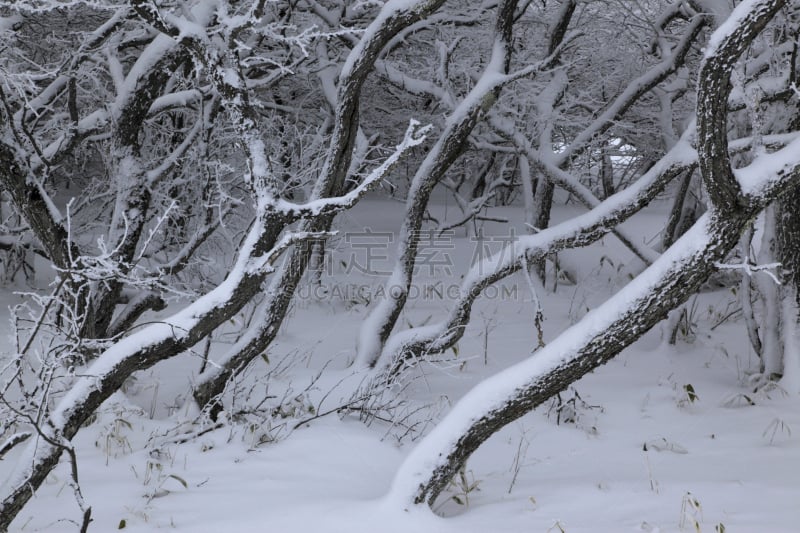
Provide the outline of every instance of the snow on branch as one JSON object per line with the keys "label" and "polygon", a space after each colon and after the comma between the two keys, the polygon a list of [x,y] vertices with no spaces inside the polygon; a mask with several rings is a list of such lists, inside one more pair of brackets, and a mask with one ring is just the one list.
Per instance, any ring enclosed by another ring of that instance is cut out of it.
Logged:
{"label": "snow on branch", "polygon": [[734,66],[753,40],[769,22],[777,11],[785,4],[787,0],[745,0],[739,4],[725,22],[710,37],[698,77],[697,116],[698,124],[698,147],[701,174],[711,202],[717,209],[738,210],[749,202],[733,172],[728,151],[728,99],[732,89],[730,81]]}
{"label": "snow on branch", "polygon": [[675,299],[673,291],[679,279],[685,277],[694,284],[700,277],[692,270],[708,256],[720,253],[710,243],[714,224],[707,213],[675,247],[671,248],[652,266],[605,303],[588,313],[583,319],[525,360],[481,382],[463,397],[440,423],[414,448],[398,471],[388,497],[394,503],[401,506],[416,503],[432,504],[453,474],[489,436],[550,397],[584,374],[606,362],[643,333],[663,315],[653,309],[672,305]]}
{"label": "snow on branch", "polygon": [[[582,184],[578,178],[554,164],[546,152],[539,150],[535,150],[529,140],[508,121],[503,120],[493,112],[490,116],[490,125],[513,144],[516,149],[527,157],[530,162],[538,165],[552,182],[558,185],[576,197],[587,209],[593,209],[599,205],[600,201],[589,188]],[[636,239],[623,228],[617,227],[612,232],[638,257],[647,264],[651,264],[659,255],[647,246],[637,244]]]}
{"label": "snow on branch", "polygon": [[660,62],[630,82],[624,89],[589,126],[584,129],[559,153],[553,162],[557,167],[569,160],[579,151],[583,150],[586,145],[599,134],[605,131],[611,126],[646,93],[663,81],[681,65],[686,57],[700,32],[707,23],[706,19],[702,17],[696,17],[686,29],[679,42],[673,46],[671,53]]}
{"label": "snow on branch", "polygon": [[718,262],[714,263],[715,267],[722,270],[741,270],[743,274],[751,278],[755,273],[762,272],[767,275],[778,285],[782,284],[778,277],[769,270],[781,268],[782,264],[779,262],[775,262],[766,264],[758,265],[751,262],[749,257],[746,255],[742,262],[733,264]]}
{"label": "snow on branch", "polygon": [[690,146],[691,133],[687,132],[671,151],[630,187],[609,197],[589,212],[531,235],[521,237],[510,250],[502,250],[484,259],[470,268],[463,278],[458,298],[451,308],[447,320],[436,325],[399,332],[388,339],[376,366],[377,373],[389,372],[392,378],[410,361],[424,354],[442,353],[460,339],[470,316],[472,304],[485,288],[518,271],[530,260],[569,247],[585,246],[599,239],[613,227],[636,213],[661,191],[671,180],[696,164],[696,153]]}
{"label": "snow on branch", "polygon": [[330,214],[350,208],[394,168],[404,154],[410,149],[423,143],[431,130],[433,125],[422,126],[418,121],[412,119],[400,144],[395,147],[395,151],[380,165],[376,168],[355,188],[344,196],[313,200],[304,204],[296,204],[283,199],[267,199],[264,207],[266,211],[276,211],[282,213],[290,223],[302,218],[315,217]]}
{"label": "snow on branch", "polygon": [[773,9],[777,11],[785,2],[785,0],[742,0],[733,10],[729,16],[713,33],[709,38],[704,50],[705,59],[714,59],[725,53],[724,49],[733,45],[742,38],[745,33],[750,33],[754,30],[758,31],[762,28],[756,28],[752,25],[757,22],[763,13]]}
{"label": "snow on branch", "polygon": [[[520,239],[511,251],[503,250],[485,259],[471,268],[464,277],[457,300],[452,306],[447,320],[435,325],[398,332],[387,341],[376,367],[380,373],[391,367],[390,374],[395,375],[407,364],[423,354],[433,355],[443,352],[456,343],[463,335],[473,303],[485,288],[518,271],[525,262],[565,248],[585,246],[600,238],[613,227],[624,221],[637,212],[675,177],[696,165],[697,152],[690,147],[694,136],[694,127],[688,127],[680,141],[658,163],[628,188],[598,203],[587,213]],[[789,141],[800,142],[796,133],[768,136],[768,143],[784,144]],[[730,147],[733,151],[746,149],[753,141],[752,136],[732,141]],[[740,171],[745,174],[752,172],[761,164],[758,160]],[[793,167],[785,167],[784,172],[791,175],[797,174],[800,162]],[[766,269],[776,265],[751,268],[773,276]],[[797,153],[800,149],[788,146],[784,149],[789,153]],[[738,264],[730,268],[741,268]]]}
{"label": "snow on branch", "polygon": [[[796,168],[800,163],[800,136],[796,133],[781,135],[781,139],[791,139],[791,141],[782,148],[770,153],[762,153],[747,167],[733,170],[733,174],[741,190],[746,197],[767,196],[772,196],[772,190],[782,186],[781,182],[794,174]],[[763,136],[762,144],[768,145],[774,143],[777,136]]]}
{"label": "snow on branch", "polygon": [[0,460],[2,460],[5,455],[15,447],[29,439],[33,434],[30,432],[17,432],[7,438],[5,442],[0,446]]}
{"label": "snow on branch", "polygon": [[271,250],[261,256],[255,257],[246,265],[246,272],[250,275],[264,275],[274,271],[274,264],[280,256],[289,248],[301,242],[312,240],[318,240],[336,235],[336,231],[299,231],[286,234],[275,245]]}
{"label": "snow on branch", "polygon": [[14,516],[41,484],[66,448],[61,444],[73,438],[84,422],[119,386],[131,374],[174,356],[195,344],[239,311],[260,289],[260,285],[281,253],[298,242],[327,235],[323,232],[303,232],[285,235],[277,245],[262,255],[253,255],[265,229],[263,224],[256,223],[251,228],[242,246],[235,266],[220,285],[169,317],[142,328],[108,347],[69,389],[42,423],[35,428],[42,435],[27,446],[15,472],[6,485],[7,492],[0,505],[0,516]]}

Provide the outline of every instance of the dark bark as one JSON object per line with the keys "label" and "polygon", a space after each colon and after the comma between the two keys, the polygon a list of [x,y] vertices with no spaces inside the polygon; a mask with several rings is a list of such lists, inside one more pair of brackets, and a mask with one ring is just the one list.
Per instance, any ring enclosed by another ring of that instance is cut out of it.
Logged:
{"label": "dark bark", "polygon": [[[605,108],[613,111],[613,115],[599,122],[594,123],[577,137],[566,151],[566,156],[562,156],[558,167],[563,168],[585,149],[590,140],[608,131],[620,117],[624,116],[631,107],[654,88],[664,81],[683,64],[695,41],[707,22],[705,17],[697,16],[696,20],[692,22],[682,40],[672,49],[669,62],[656,65],[651,72],[655,74],[648,79],[644,75],[631,83],[640,83],[630,95],[624,91]],[[554,185],[545,178],[541,178],[545,181],[537,186],[536,194],[543,197],[536,199],[536,228],[543,229],[549,225]],[[661,19],[662,24],[666,25],[678,15],[674,4],[667,8],[667,16]],[[545,274],[545,263],[542,258],[533,266],[537,274],[543,281]],[[648,259],[640,257],[646,264]],[[662,50],[662,55],[668,52]]]}
{"label": "dark bark", "polygon": [[[259,292],[266,275],[265,271],[245,275],[236,285],[229,297],[201,316],[193,327],[182,335],[169,335],[156,341],[146,343],[144,348],[124,358],[110,369],[93,378],[86,378],[88,392],[66,408],[61,423],[56,425],[54,438],[69,441],[103,401],[116,391],[131,374],[184,351],[212,333],[217,327],[234,315]],[[426,16],[441,5],[444,0],[434,0],[417,4],[390,14],[380,25],[377,32],[365,38],[350,67],[349,74],[343,76],[337,113],[340,120],[334,133],[326,165],[315,191],[315,197],[328,196],[340,187],[346,176],[358,123],[358,101],[361,86],[378,54],[388,40],[402,28]],[[57,463],[64,448],[40,442],[36,459],[31,461],[25,480],[14,486],[0,505],[0,531],[4,531]],[[260,250],[270,248],[280,230],[285,229],[285,217],[275,214],[265,221],[265,227],[258,237],[255,248]],[[329,214],[305,225],[313,227],[329,227],[334,214]],[[287,302],[292,292],[291,287],[279,287],[280,302]],[[307,261],[307,253],[304,248],[298,256],[303,264]],[[125,133],[129,140],[135,138],[131,129]],[[67,242],[59,236],[53,238],[55,242]],[[302,272],[301,268],[292,272]]]}
{"label": "dark bark", "polygon": [[[536,183],[534,194],[534,227],[539,230],[549,227],[555,186],[545,175],[540,175]],[[573,15],[577,6],[577,0],[567,0],[563,4],[557,20],[551,31],[548,50],[551,54],[560,46],[564,39]],[[539,279],[544,284],[546,277],[546,256],[535,259],[529,259],[529,268]]]}
{"label": "dark bark", "polygon": [[[275,274],[265,294],[265,300],[261,305],[265,308],[260,322],[250,327],[256,329],[249,333],[249,342],[237,348],[236,352],[224,360],[219,367],[205,375],[201,374],[193,391],[194,398],[198,405],[209,409],[209,414],[215,421],[222,408],[220,397],[231,377],[240,372],[254,359],[268,348],[274,340],[287,313],[297,287],[307,267],[313,248],[313,242],[306,242],[297,246],[290,252],[290,256]],[[303,226],[312,231],[327,231],[331,225],[334,216],[326,216]]]}
{"label": "dark bark", "polygon": [[[190,58],[187,51],[178,47],[153,64],[147,75],[142,77],[132,92],[132,96],[122,109],[117,121],[115,132],[115,144],[118,151],[128,157],[140,158],[141,145],[139,138],[149,111],[154,101],[162,95],[168,81],[176,70]],[[129,272],[144,229],[148,221],[151,204],[151,189],[143,173],[133,178],[138,181],[129,189],[117,192],[127,197],[124,212],[129,226],[125,232],[122,242],[115,243],[113,260],[117,262],[122,275]],[[81,333],[81,337],[92,339],[111,337],[109,329],[116,308],[120,303],[120,297],[124,284],[118,279],[112,279],[105,287],[99,286],[99,292],[93,295]]]}
{"label": "dark bark", "polygon": [[[675,196],[668,220],[662,235],[662,249],[667,249],[693,224],[695,220],[689,220],[692,218],[693,210],[689,210],[691,200],[688,195],[693,176],[693,172],[687,172],[680,181]],[[687,219],[690,223],[686,224]]]}
{"label": "dark bark", "polygon": [[611,157],[608,153],[604,152],[601,157],[600,172],[600,177],[603,193],[603,198],[606,198],[615,193],[614,178],[614,170]]}
{"label": "dark bark", "polygon": [[[88,376],[80,379],[74,390],[85,390],[84,394],[62,409],[58,420],[51,425],[45,424],[36,429],[50,434],[37,436],[36,456],[28,460],[30,464],[21,464],[21,468],[28,468],[25,479],[15,484],[0,505],[0,532],[7,531],[10,524],[58,462],[67,444],[100,405],[122,386],[123,382],[135,372],[149,368],[158,362],[165,360],[192,347],[241,310],[258,292],[267,274],[267,269],[238,274],[227,298],[208,309],[203,309],[194,324],[182,335],[173,328],[172,333],[155,337],[151,340],[141,339],[142,348],[123,355],[109,354],[112,359],[119,359],[116,364],[95,375],[91,366],[86,372]],[[284,248],[269,253],[268,263],[273,263],[280,255]],[[118,346],[112,346],[108,351],[123,351]],[[148,337],[149,332],[144,330],[138,334]],[[50,442],[65,443],[56,445]]]}
{"label": "dark bark", "polygon": [[560,12],[556,21],[551,30],[548,48],[550,55],[560,47],[563,42],[565,37],[577,5],[577,0],[567,0],[562,3]]}
{"label": "dark bark", "polygon": [[777,258],[781,265],[781,277],[784,284],[794,289],[796,303],[800,306],[800,291],[797,290],[800,286],[800,188],[795,188],[780,199],[777,208],[776,234]]}
{"label": "dark bark", "polygon": [[[540,175],[536,187],[534,199],[534,209],[535,215],[534,222],[534,226],[538,231],[549,227],[554,194],[555,186],[545,175]],[[536,259],[531,259],[529,262],[534,272],[544,285],[546,278],[546,255]]]}
{"label": "dark bark", "polygon": [[[794,188],[782,197],[777,205],[776,236],[778,255],[777,259],[781,264],[782,282],[792,288],[795,298],[795,302],[800,309],[800,188]],[[795,103],[789,107],[793,116],[789,125],[792,130],[800,129],[800,104]],[[794,68],[798,48],[795,44],[791,63]],[[790,79],[797,79],[793,75]]]}
{"label": "dark bark", "polygon": [[106,334],[110,338],[122,335],[147,311],[161,311],[166,309],[166,303],[160,295],[156,293],[149,293],[145,292],[137,295],[125,307],[113,321],[109,323]]}
{"label": "dark bark", "polygon": [[757,211],[743,209],[735,216],[715,214],[708,219],[709,238],[703,247],[683,257],[664,273],[658,281],[639,297],[602,332],[594,336],[573,353],[562,354],[568,361],[532,379],[499,406],[482,414],[458,439],[413,495],[413,502],[432,505],[437,497],[474,451],[491,436],[502,428],[566,389],[573,383],[591,371],[608,362],[664,318],[668,312],[686,301],[716,269],[714,263],[723,259],[738,242],[740,234]]}
{"label": "dark bark", "polygon": [[722,42],[702,64],[698,78],[698,101],[697,108],[698,130],[698,147],[700,166],[704,184],[711,203],[723,213],[732,213],[747,206],[747,200],[733,174],[728,151],[728,99],[731,91],[730,76],[738,58],[784,4],[786,0],[761,1],[748,15],[746,20],[737,26],[730,36]]}
{"label": "dark bark", "polygon": [[10,195],[14,206],[18,211],[21,217],[26,221],[50,260],[59,268],[66,270],[70,267],[70,254],[77,258],[79,251],[68,241],[66,228],[52,217],[47,206],[47,202],[38,188],[27,179],[28,173],[23,164],[19,162],[12,147],[0,141],[0,184]]}

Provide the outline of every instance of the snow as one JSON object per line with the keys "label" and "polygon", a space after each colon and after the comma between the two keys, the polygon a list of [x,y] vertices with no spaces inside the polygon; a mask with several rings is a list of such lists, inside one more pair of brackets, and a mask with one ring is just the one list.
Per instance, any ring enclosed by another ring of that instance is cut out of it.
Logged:
{"label": "snow", "polygon": [[[437,175],[448,147],[458,135],[456,130],[468,120],[488,108],[485,101],[494,97],[492,91],[511,79],[505,74],[506,54],[506,45],[499,36],[493,43],[492,53],[489,61],[475,85],[452,112],[446,118],[444,131],[419,166],[413,177],[407,194],[406,205],[407,213],[412,213],[420,202],[424,205],[428,202],[430,192],[442,177]],[[363,324],[359,338],[356,361],[359,366],[374,364],[381,354],[381,345],[380,332],[385,327],[396,305],[396,297],[384,297],[375,307]],[[390,295],[393,288],[398,287],[402,294],[406,292],[411,277],[408,271],[407,254],[415,232],[419,230],[413,223],[403,222],[398,239],[398,250],[402,250],[394,266],[392,274],[386,287],[386,294]]]}
{"label": "snow", "polygon": [[[327,209],[343,209],[353,205],[370,189],[380,180],[384,178],[390,170],[408,150],[423,143],[431,129],[431,125],[423,126],[417,121],[412,118],[401,142],[395,147],[395,151],[365,177],[360,184],[349,192],[342,196],[330,198],[319,198],[313,199],[303,204],[298,204],[279,198],[269,197],[264,199],[262,210],[270,209],[281,212],[290,217],[315,216]],[[264,151],[263,143],[258,140],[258,153],[260,157],[251,156],[253,168],[261,170],[254,171],[255,176],[259,176],[258,172],[267,172],[266,163],[263,157]]]}
{"label": "snow", "polygon": [[[394,388],[356,402],[371,386],[372,372],[353,364],[355,339],[360,353],[379,351],[374,334],[386,310],[387,298],[369,314],[369,299],[298,296],[273,345],[225,391],[229,401],[217,424],[202,418],[191,398],[191,385],[200,377],[197,353],[191,350],[135,375],[81,429],[74,442],[85,501],[94,510],[91,531],[281,531],[404,532],[633,531],[798,531],[800,343],[796,326],[782,329],[788,358],[782,381],[754,392],[752,378],[757,367],[741,320],[727,311],[738,302],[729,290],[708,290],[694,297],[685,335],[668,347],[658,326],[608,364],[585,377],[555,400],[504,428],[480,448],[432,509],[409,501],[459,433],[536,376],[570,359],[588,338],[602,332],[664,274],[706,246],[709,215],[637,277],[640,263],[613,238],[602,239],[587,249],[563,251],[559,260],[580,282],[540,296],[527,294],[528,280],[515,276],[502,281],[522,286],[507,300],[484,296],[476,301],[472,320],[453,351],[410,370]],[[432,298],[411,298],[385,351],[391,355],[406,343],[449,335],[448,322],[438,322],[483,274],[520,263],[521,252],[573,234],[582,227],[610,217],[654,181],[667,165],[687,165],[695,161],[691,126],[669,155],[634,185],[600,204],[579,184],[574,185],[595,211],[557,205],[552,228],[518,239],[515,254],[506,251],[475,260],[469,226],[453,234],[453,273],[447,281],[460,292]],[[223,282],[205,296],[144,317],[141,325],[71,377],[59,378],[47,432],[57,441],[75,409],[97,391],[103,378],[158,342],[183,341],[203,317],[228,300],[244,277],[265,274],[280,251],[253,258],[251,253],[263,230],[259,218],[249,230],[236,263]],[[69,486],[69,466],[64,458],[11,526],[14,531],[74,531],[79,513]],[[78,131],[92,130],[117,117],[145,73],[175,47],[174,39],[160,34],[124,76],[121,65],[108,58],[118,96],[114,105],[81,118]],[[798,171],[800,138],[734,172],[745,194],[757,197]],[[396,153],[347,196],[298,204],[262,195],[257,207],[297,215],[353,205],[406,149],[422,142],[408,134]],[[407,285],[401,268],[377,277],[347,270],[357,249],[331,238],[331,270],[320,279],[331,287],[353,282],[369,288]],[[502,43],[496,42],[486,73],[446,122],[449,128],[492,99],[491,89],[538,67],[504,75]],[[404,208],[383,198],[368,198],[342,217],[345,231],[399,227]],[[2,486],[25,486],[21,475],[32,462],[52,455],[54,447],[36,435],[0,460]],[[554,170],[600,130],[632,94],[670,68],[669,59],[638,79],[570,147],[547,160]],[[219,5],[215,0],[198,0],[164,16],[184,36],[202,36]],[[388,0],[344,64],[341,79],[346,79],[384,21],[403,12],[427,7],[423,0]],[[656,200],[620,230],[634,242],[652,242],[662,227],[668,205]],[[264,317],[245,308],[210,343],[212,365],[250,339],[235,324]],[[270,179],[264,141],[253,136],[249,142],[254,177]],[[518,208],[487,208],[525,235],[525,214]],[[185,91],[156,101],[153,111],[202,97],[200,92]],[[532,317],[540,302],[545,311],[545,346],[538,350]],[[383,66],[387,76],[423,93],[436,89]],[[120,180],[144,174],[134,159],[120,157]],[[327,99],[335,101],[335,67],[320,72]],[[434,195],[430,214],[441,222],[453,221],[445,203]],[[714,35],[705,53],[712,54],[735,27],[728,21]],[[763,1],[743,0],[730,17],[738,22]],[[723,20],[728,0],[698,0]],[[0,288],[0,308],[20,301],[10,288]],[[66,79],[57,79],[36,107],[63,89]],[[217,22],[228,29],[246,18],[222,14]],[[178,159],[167,159],[147,176],[155,180]],[[482,221],[482,228],[506,234],[507,226]],[[285,235],[279,250],[310,234]],[[443,282],[423,270],[414,283]],[[43,149],[45,156],[57,153],[62,137]],[[14,356],[8,347],[0,353],[0,369]],[[12,337],[9,321],[0,321],[1,334]],[[49,211],[60,221],[56,205],[45,195]],[[239,77],[229,69],[222,76],[237,85]],[[785,313],[795,313],[793,301],[783,300]],[[422,176],[431,169],[432,157],[419,169]],[[0,32],[14,22],[0,17]],[[220,278],[229,259],[219,258]]]}
{"label": "snow", "polygon": [[159,34],[145,49],[132,66],[124,80],[122,80],[117,96],[112,106],[112,117],[117,118],[125,107],[133,97],[136,88],[142,76],[148,74],[153,66],[169,52],[175,48],[176,42],[169,37],[163,34]]}
{"label": "snow", "polygon": [[[800,394],[800,344],[798,341],[798,329],[797,324],[791,323],[783,324],[783,342],[784,356],[783,375],[780,381],[780,385],[789,393],[795,395]],[[786,298],[781,304],[784,307],[783,316],[796,316],[795,302],[791,296]]]}
{"label": "snow", "polygon": [[418,9],[426,4],[426,0],[389,0],[383,6],[380,12],[364,31],[359,42],[353,48],[343,65],[340,74],[340,79],[345,79],[350,76],[358,60],[362,58],[363,52],[369,42],[375,39],[379,30],[381,30],[386,20],[405,12],[410,12]]}
{"label": "snow", "polygon": [[[800,453],[798,396],[775,391],[755,394],[746,386],[746,371],[756,367],[742,322],[731,320],[710,330],[732,295],[725,290],[699,294],[695,341],[665,346],[658,327],[613,361],[574,385],[581,398],[597,409],[582,409],[577,423],[557,423],[547,405],[517,421],[488,441],[467,463],[466,477],[479,483],[464,506],[447,497],[461,492],[453,486],[436,506],[437,515],[421,507],[410,508],[389,492],[400,465],[422,452],[414,450],[420,440],[398,442],[386,424],[364,425],[351,415],[339,421],[335,414],[302,426],[277,443],[257,444],[257,435],[237,421],[178,445],[163,434],[197,415],[191,403],[175,399],[187,395],[187,369],[197,369],[199,361],[189,353],[140,374],[125,394],[117,394],[105,403],[97,420],[81,430],[76,440],[82,489],[95,517],[89,531],[115,531],[124,519],[125,531],[146,532],[163,529],[189,533],[276,531],[295,533],[314,531],[360,533],[417,531],[427,533],[558,531],[597,533],[628,531],[694,531],[692,524],[680,526],[687,492],[702,505],[701,531],[712,531],[721,522],[728,531],[789,533],[796,530]],[[268,354],[270,363],[256,362],[251,377],[275,369],[286,355],[297,354],[298,365],[271,378],[270,394],[280,395],[286,386],[298,393],[325,368],[310,394],[310,401],[323,409],[336,406],[361,379],[348,366],[365,306],[348,307],[338,300],[299,300]],[[417,406],[439,406],[424,416],[447,410],[484,378],[505,370],[514,380],[536,341],[531,326],[531,304],[524,286],[517,299],[506,301],[479,300],[455,362],[425,366],[401,393]],[[540,365],[553,360],[580,339],[552,340],[586,312],[579,302],[594,310],[583,317],[601,329],[611,307],[597,305],[628,278],[615,268],[633,261],[631,254],[610,237],[587,249],[562,253],[562,264],[575,266],[581,287],[562,286],[556,294],[542,294],[546,347],[524,365]],[[66,463],[60,465],[12,525],[12,531],[73,532],[80,513],[66,484],[69,475]],[[404,209],[397,203],[368,197],[347,214],[342,232],[395,227]],[[669,206],[658,202],[625,226],[647,239],[657,232]],[[410,301],[407,320],[414,325],[449,308],[450,301]],[[24,462],[22,446],[0,461],[0,479],[8,479],[11,468]],[[463,270],[469,262],[470,240],[459,233],[454,261]],[[518,208],[496,208],[491,214],[507,217],[520,229],[524,216]],[[483,316],[495,325],[488,338],[488,361],[483,364]],[[581,208],[557,205],[555,222],[573,217]],[[341,243],[332,250],[334,266],[353,252]],[[689,403],[683,389],[690,383],[700,399]],[[443,219],[444,205],[435,198],[431,214]],[[611,257],[615,267],[598,265],[598,255]],[[386,279],[365,276],[357,281],[378,285]],[[325,282],[348,279],[337,269]],[[486,385],[487,396],[499,397],[497,389]],[[741,401],[743,394],[753,398],[755,406]],[[175,315],[174,310],[161,313],[157,319]]]}
{"label": "snow", "polygon": [[6,16],[0,17],[0,32],[11,30],[15,24],[19,23],[23,19],[18,15],[13,15],[11,16]]}
{"label": "snow", "polygon": [[763,194],[767,188],[797,173],[800,168],[800,138],[796,138],[782,148],[774,152],[760,155],[748,166],[734,171],[735,176],[744,194],[756,196]]}
{"label": "snow", "polygon": [[716,13],[718,20],[724,20],[709,38],[704,51],[705,57],[709,58],[716,54],[718,49],[731,34],[738,29],[745,26],[744,21],[751,16],[753,12],[762,4],[766,4],[771,0],[743,0],[734,9],[727,18],[722,18],[720,12],[727,11],[727,6],[722,5],[722,9],[711,11]]}
{"label": "snow", "polygon": [[[381,349],[378,333],[380,325],[385,321],[392,308],[393,302],[392,298],[386,297],[378,302],[368,315],[362,322],[357,345],[357,355],[356,364],[362,367],[366,367],[375,356],[380,353]],[[403,274],[400,267],[395,266],[391,275],[387,281],[386,285],[387,289],[386,293],[388,297],[393,294],[392,288],[405,286]]]}
{"label": "snow", "polygon": [[220,285],[191,304],[170,316],[151,324],[116,342],[109,349],[102,353],[86,371],[85,376],[78,380],[67,392],[52,412],[51,417],[55,428],[62,428],[75,406],[82,404],[98,387],[97,377],[108,375],[123,362],[149,346],[154,346],[166,339],[174,338],[178,340],[186,336],[199,321],[202,316],[209,313],[213,308],[228,301],[234,289],[248,271],[251,259],[250,254],[261,232],[261,225],[254,224],[243,244],[240,256],[232,270]]}
{"label": "snow", "polygon": [[187,105],[202,98],[203,96],[203,92],[197,89],[187,89],[185,90],[177,91],[157,97],[150,108],[149,113],[154,114],[163,109]]}

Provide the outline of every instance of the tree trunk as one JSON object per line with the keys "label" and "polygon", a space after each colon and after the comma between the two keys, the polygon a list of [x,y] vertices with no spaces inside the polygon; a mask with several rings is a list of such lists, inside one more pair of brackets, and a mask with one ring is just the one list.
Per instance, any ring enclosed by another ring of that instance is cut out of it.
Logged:
{"label": "tree trunk", "polygon": [[[312,191],[312,200],[328,197],[342,192],[350,168],[359,125],[359,105],[362,87],[379,54],[390,40],[405,28],[435,12],[445,0],[419,0],[411,3],[389,2],[384,6],[385,16],[380,16],[367,28],[361,41],[352,50],[347,62],[349,68],[342,71],[338,85],[334,127],[324,165]],[[199,377],[193,395],[198,404],[203,407],[209,404],[221,394],[228,379],[242,370],[271,344],[285,316],[297,285],[308,264],[310,253],[309,247],[305,245],[293,250],[290,258],[273,278],[255,328],[230,350],[216,366],[211,367]],[[301,226],[304,231],[328,231],[333,221],[333,215],[303,222]],[[218,403],[212,406],[212,415],[218,413],[221,407]]]}
{"label": "tree trunk", "polygon": [[[538,180],[534,198],[534,227],[538,230],[543,230],[549,226],[551,212],[555,187],[553,183],[544,176],[540,176]],[[546,257],[541,257],[533,262],[533,269],[542,284],[546,287]]]}
{"label": "tree trunk", "polygon": [[470,319],[472,305],[485,288],[514,273],[524,264],[528,264],[562,249],[589,245],[647,205],[672,180],[694,164],[691,158],[686,158],[686,151],[690,149],[685,139],[645,175],[627,189],[601,203],[584,216],[580,226],[576,227],[573,220],[546,229],[534,235],[523,237],[516,243],[515,254],[498,254],[471,268],[462,284],[459,297],[453,304],[447,320],[436,325],[424,329],[422,333],[414,329],[401,332],[390,338],[376,367],[381,372],[388,366],[393,377],[404,365],[431,355],[441,353],[453,346],[462,336]]}
{"label": "tree trunk", "polygon": [[[761,325],[762,352],[760,370],[764,377],[768,379],[779,376],[782,372],[783,344],[781,333],[781,289],[772,278],[763,273],[754,275],[754,280],[763,301],[763,313]],[[775,206],[769,206],[763,214],[763,233],[757,262],[764,264],[774,261],[777,255]]]}
{"label": "tree trunk", "polygon": [[392,487],[392,497],[406,503],[433,503],[452,477],[463,467],[468,457],[493,434],[565,389],[586,374],[609,361],[665,317],[669,311],[687,300],[715,270],[715,262],[720,261],[735,247],[752,213],[741,212],[733,216],[721,216],[717,213],[705,215],[690,232],[653,265],[608,301],[592,312],[530,358],[481,383],[459,402],[448,415],[412,452],[401,467]]}
{"label": "tree trunk", "polygon": [[430,197],[434,188],[461,154],[473,130],[497,100],[503,85],[509,81],[502,75],[507,73],[511,57],[512,35],[517,0],[503,0],[497,8],[494,37],[495,43],[491,57],[479,81],[451,115],[445,130],[420,165],[413,178],[406,203],[406,210],[398,239],[398,257],[387,284],[387,296],[378,302],[364,321],[359,333],[356,364],[363,367],[371,367],[375,365],[407,301],[419,244],[420,231]]}
{"label": "tree trunk", "polygon": [[693,177],[693,172],[687,172],[680,181],[673,203],[667,223],[662,236],[662,250],[669,248],[696,220],[694,200],[688,196],[690,190]]}

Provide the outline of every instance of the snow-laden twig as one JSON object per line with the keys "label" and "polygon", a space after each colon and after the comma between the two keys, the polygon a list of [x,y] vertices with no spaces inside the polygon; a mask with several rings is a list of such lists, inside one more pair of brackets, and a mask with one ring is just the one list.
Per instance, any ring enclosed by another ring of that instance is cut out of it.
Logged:
{"label": "snow-laden twig", "polygon": [[541,348],[545,346],[543,338],[544,334],[543,332],[542,323],[544,318],[543,314],[543,310],[536,285],[534,281],[534,277],[529,269],[530,262],[527,256],[522,261],[521,270],[529,288],[534,308],[534,323],[537,333],[537,338],[538,344],[537,348]]}
{"label": "snow-laden twig", "polygon": [[740,270],[748,277],[753,277],[754,273],[762,272],[770,277],[776,285],[782,285],[782,284],[778,277],[769,270],[778,269],[783,266],[780,262],[776,262],[758,265],[751,262],[749,256],[746,254],[741,263],[726,263],[718,262],[714,263],[715,267],[722,270]]}
{"label": "snow-laden twig", "polygon": [[266,198],[264,202],[264,209],[269,212],[276,211],[281,213],[285,216],[288,223],[304,218],[313,218],[349,209],[381,180],[387,175],[389,169],[393,168],[408,150],[423,143],[432,129],[432,125],[421,125],[419,121],[412,119],[400,144],[396,146],[392,154],[377,167],[356,187],[345,195],[332,198],[323,198],[303,204],[296,204],[280,198]]}
{"label": "snow-laden twig", "polygon": [[30,432],[18,432],[8,437],[2,445],[0,445],[0,460],[2,460],[4,456],[16,446],[24,442],[30,438],[34,434]]}
{"label": "snow-laden twig", "polygon": [[138,262],[144,255],[153,239],[158,233],[162,225],[168,220],[168,216],[171,211],[177,208],[178,203],[173,199],[164,211],[157,219],[154,227],[148,230],[148,234],[139,252],[133,262]]}

